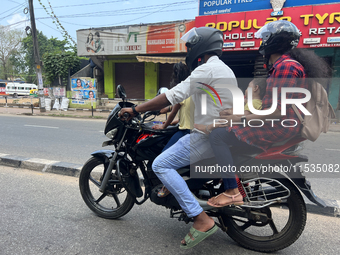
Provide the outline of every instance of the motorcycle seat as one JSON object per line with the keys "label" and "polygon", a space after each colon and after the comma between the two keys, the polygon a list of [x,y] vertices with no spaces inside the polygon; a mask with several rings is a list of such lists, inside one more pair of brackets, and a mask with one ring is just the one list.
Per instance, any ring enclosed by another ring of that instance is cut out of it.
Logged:
{"label": "motorcycle seat", "polygon": [[155,130],[157,129],[152,129],[152,126],[156,125],[152,122],[147,122],[143,124],[143,126],[144,130],[162,134],[174,133],[178,131],[178,125],[173,126],[169,126],[165,129],[161,129]]}

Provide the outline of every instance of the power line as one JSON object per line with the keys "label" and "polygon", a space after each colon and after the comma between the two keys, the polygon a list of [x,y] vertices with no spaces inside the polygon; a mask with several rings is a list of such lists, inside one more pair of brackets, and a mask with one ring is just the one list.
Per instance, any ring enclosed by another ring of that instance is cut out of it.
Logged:
{"label": "power line", "polygon": [[53,20],[53,23],[56,23],[57,29],[62,30],[63,35],[66,40],[68,40],[72,41],[73,44],[76,45],[76,43],[73,39],[69,34],[68,32],[63,26],[60,22],[54,11],[52,6],[49,0],[48,1],[49,6],[51,10],[51,13],[48,11],[46,7],[42,4],[41,0],[38,0],[39,2],[43,7],[47,13],[47,14],[51,16]]}
{"label": "power line", "polygon": [[15,25],[25,22],[29,21],[29,19],[24,19],[26,20],[19,21],[15,23],[9,24],[11,25],[3,26],[3,28],[8,28]]}
{"label": "power line", "polygon": [[19,4],[18,2],[11,0],[7,0],[7,1]]}
{"label": "power line", "polygon": [[[108,16],[116,15],[118,16],[123,14],[120,14],[124,12],[126,13],[136,11],[141,11],[141,7],[133,7],[135,8],[117,9],[119,10],[101,11],[97,12],[81,13],[77,14],[63,15],[58,16],[58,18],[70,18],[89,17],[93,16],[97,17],[99,16],[103,16],[106,14],[111,14]],[[164,9],[161,7],[169,7],[169,6],[173,7],[185,4],[188,4],[196,2],[195,0],[191,0],[191,1],[178,2],[166,4],[152,5],[148,6],[144,6],[143,9],[144,12],[148,10],[159,9]]]}
{"label": "power line", "polygon": [[[152,13],[161,12],[162,8],[163,9],[170,6],[173,7],[180,5],[183,2],[179,2],[175,4],[173,3],[165,5],[164,4],[160,5],[156,5],[148,6],[144,7],[142,12],[141,13],[141,8],[134,8],[122,9],[110,11],[102,11],[98,12],[84,13],[68,15],[62,15],[58,17],[63,19],[66,18],[79,18],[84,17],[99,16],[103,17],[104,16],[114,16],[129,15],[142,14],[149,10],[150,11],[156,9],[156,11]],[[39,17],[41,18],[36,18],[39,19],[47,19],[50,17]],[[176,9],[172,11],[180,11],[184,9]],[[190,9],[194,9],[192,8],[188,8],[185,10]],[[190,1],[193,2],[195,1]]]}
{"label": "power line", "polygon": [[51,29],[56,31],[63,35],[61,31],[50,26],[42,22],[41,21],[36,19],[38,22],[50,28]]}
{"label": "power line", "polygon": [[[52,29],[53,30],[57,31],[58,32],[63,35],[61,31],[50,26],[44,23],[39,20],[38,21],[38,22]],[[76,38],[74,38],[74,37],[70,35],[72,38],[76,40]]]}
{"label": "power line", "polygon": [[10,14],[1,18],[0,17],[0,21],[8,17],[13,15],[14,14],[18,12],[16,11],[19,11],[25,4],[26,3],[22,4],[20,4],[22,5],[17,8],[15,7],[17,9]]}
{"label": "power line", "polygon": [[10,9],[8,9],[8,10],[1,13],[0,14],[1,15],[14,9],[19,7],[19,8],[26,3],[22,3],[24,4],[19,4],[19,6],[16,6]]}
{"label": "power line", "polygon": [[[99,2],[88,4],[83,4],[71,5],[57,6],[53,7],[56,9],[57,8],[62,8],[75,7],[82,6],[95,5],[106,4],[120,2],[127,2],[130,0],[115,0],[115,1]],[[45,9],[43,8],[35,8],[38,9]]]}
{"label": "power line", "polygon": [[[151,12],[135,12],[137,13],[132,13],[124,14],[124,13],[116,15],[118,14],[107,15],[110,16],[116,16],[133,15],[143,14],[145,13],[147,14]],[[64,23],[77,26],[92,27],[93,27],[93,24],[79,24],[75,23],[67,22],[63,20]],[[166,12],[183,11],[183,9],[174,9],[172,10],[167,10],[157,11],[160,12]],[[96,25],[96,27],[104,27],[113,26],[117,24],[116,22],[116,24],[112,24]],[[185,10],[195,9],[197,7],[193,7],[191,8],[186,8]],[[127,22],[129,21],[124,21],[124,23]],[[62,18],[60,19],[64,19],[66,18]],[[141,18],[140,16],[138,19]]]}

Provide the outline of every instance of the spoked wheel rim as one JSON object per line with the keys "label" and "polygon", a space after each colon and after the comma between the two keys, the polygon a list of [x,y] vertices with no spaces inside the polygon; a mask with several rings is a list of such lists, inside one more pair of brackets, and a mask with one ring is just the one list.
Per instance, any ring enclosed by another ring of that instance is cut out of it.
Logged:
{"label": "spoked wheel rim", "polygon": [[92,210],[100,216],[107,218],[116,218],[120,217],[128,212],[132,207],[134,203],[132,197],[127,192],[119,181],[114,170],[112,173],[108,183],[104,192],[101,192],[100,189],[105,170],[104,163],[97,159],[94,158],[86,163],[81,173],[79,181],[81,193],[83,198],[85,202],[90,208]]}
{"label": "spoked wheel rim", "polygon": [[240,210],[248,210],[260,215],[265,215],[267,219],[262,218],[262,220],[252,220],[235,216],[222,216],[223,220],[227,226],[227,232],[230,237],[241,245],[247,248],[258,251],[269,252],[277,251],[289,246],[296,241],[301,234],[304,228],[306,220],[306,211],[305,204],[298,190],[289,182],[284,182],[291,192],[290,196],[279,203],[273,204],[261,209],[240,208]]}
{"label": "spoked wheel rim", "polygon": [[[280,205],[273,205],[266,207],[262,209],[251,209],[257,213],[264,214],[268,217],[268,221],[259,221],[246,219],[238,217],[231,217],[234,223],[234,226],[244,233],[243,235],[251,239],[255,239],[259,241],[268,241],[274,238],[278,238],[285,233],[287,229],[291,224],[292,219],[294,213],[291,205],[288,200],[284,203],[280,203]],[[280,220],[273,218],[273,213],[275,216],[275,209],[279,210],[282,209],[284,210],[280,213]],[[262,228],[260,232],[258,228]]]}

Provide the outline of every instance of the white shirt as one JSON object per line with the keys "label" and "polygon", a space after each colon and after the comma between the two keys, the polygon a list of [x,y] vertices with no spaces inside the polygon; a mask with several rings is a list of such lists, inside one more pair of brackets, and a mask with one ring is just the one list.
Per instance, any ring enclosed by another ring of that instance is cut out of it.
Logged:
{"label": "white shirt", "polygon": [[[232,70],[216,56],[211,56],[207,62],[197,67],[188,78],[165,93],[166,97],[171,104],[174,105],[181,102],[191,96],[195,106],[195,115],[194,120],[195,124],[202,124],[207,125],[213,123],[213,120],[219,118],[219,112],[227,108],[232,108],[232,95],[227,86],[238,86],[236,78]],[[215,89],[221,100],[222,106],[217,95],[207,86],[203,85],[202,83],[210,86]],[[207,92],[211,93],[216,102],[215,102]],[[206,102],[206,107],[203,106]]]}

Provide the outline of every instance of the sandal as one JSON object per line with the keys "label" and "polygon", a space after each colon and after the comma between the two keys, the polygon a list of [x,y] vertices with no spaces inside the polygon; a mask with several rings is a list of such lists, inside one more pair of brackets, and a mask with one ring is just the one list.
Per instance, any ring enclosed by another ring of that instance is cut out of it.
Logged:
{"label": "sandal", "polygon": [[170,192],[164,185],[159,192],[158,191],[157,196],[161,198],[165,197],[170,194]]}
{"label": "sandal", "polygon": [[190,229],[189,233],[185,236],[184,241],[185,239],[186,244],[181,244],[180,247],[182,249],[187,249],[191,248],[195,246],[208,237],[213,234],[218,230],[218,226],[215,224],[212,228],[205,232],[203,232],[199,231],[192,227]]}
{"label": "sandal", "polygon": [[[217,198],[222,195],[223,195],[229,198],[233,198],[232,199],[231,201],[224,204],[218,204],[220,205],[212,204],[212,203],[208,201],[207,203],[209,206],[216,207],[220,208],[223,207],[231,205],[236,205],[236,206],[245,204],[244,203],[243,200],[243,196],[239,193],[235,195],[231,195],[225,194],[224,192],[214,197]],[[239,196],[240,196],[239,198],[235,199],[235,198]]]}

